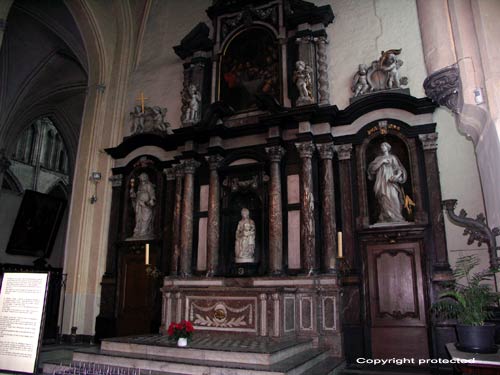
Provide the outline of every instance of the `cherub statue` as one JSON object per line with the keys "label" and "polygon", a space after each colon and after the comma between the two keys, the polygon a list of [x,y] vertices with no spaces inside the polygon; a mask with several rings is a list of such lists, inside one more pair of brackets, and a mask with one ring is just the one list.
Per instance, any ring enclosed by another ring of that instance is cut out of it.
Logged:
{"label": "cherub statue", "polygon": [[392,49],[390,50],[381,52],[381,56],[379,60],[379,69],[387,73],[386,87],[387,89],[396,88],[400,88],[399,72],[399,68],[403,65],[403,61],[396,57],[401,53],[402,49]]}
{"label": "cherub statue", "polygon": [[144,132],[145,129],[144,124],[144,114],[142,110],[141,106],[135,106],[133,111],[129,113],[132,121],[131,132],[131,134],[136,134]]}
{"label": "cherub statue", "polygon": [[351,88],[354,93],[354,97],[364,94],[370,91],[370,85],[368,84],[367,77],[367,73],[368,67],[364,64],[360,64],[358,70],[358,72],[354,75],[353,80],[353,84]]}
{"label": "cherub statue", "polygon": [[167,108],[164,107],[154,106],[151,108],[152,112],[152,120],[153,130],[158,130],[162,132],[166,132],[167,134],[171,134],[173,133],[170,127],[170,123],[169,122],[165,120],[165,117],[167,112]]}
{"label": "cherub statue", "polygon": [[296,68],[293,75],[293,79],[299,92],[299,97],[297,100],[297,105],[309,104],[313,102],[312,91],[312,80],[311,75],[313,71],[312,71],[311,67],[307,66],[303,61],[300,60],[296,62]]}
{"label": "cherub statue", "polygon": [[187,105],[184,122],[187,123],[197,123],[200,119],[200,104],[202,99],[200,93],[195,85],[191,84],[188,89],[187,94]]}

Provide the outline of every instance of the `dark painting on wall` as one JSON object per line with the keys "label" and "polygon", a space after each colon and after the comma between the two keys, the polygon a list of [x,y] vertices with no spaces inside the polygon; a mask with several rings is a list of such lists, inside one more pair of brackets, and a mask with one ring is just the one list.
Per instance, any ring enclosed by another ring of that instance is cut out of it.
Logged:
{"label": "dark painting on wall", "polygon": [[24,255],[36,257],[49,257],[59,228],[66,204],[66,201],[49,195],[29,190],[26,190],[23,197],[14,226],[12,230],[6,252],[10,254],[19,255]]}
{"label": "dark painting on wall", "polygon": [[274,98],[279,102],[281,101],[279,58],[278,45],[272,33],[263,27],[253,27],[235,35],[225,49],[221,59],[219,85],[219,98],[238,112],[256,109],[256,95],[268,95]]}

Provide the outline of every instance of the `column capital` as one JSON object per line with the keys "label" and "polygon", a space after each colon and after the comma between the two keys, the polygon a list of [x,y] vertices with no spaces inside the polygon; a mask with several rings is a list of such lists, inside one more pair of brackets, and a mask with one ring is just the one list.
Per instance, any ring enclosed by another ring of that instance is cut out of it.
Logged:
{"label": "column capital", "polygon": [[299,153],[301,159],[304,158],[311,158],[315,149],[314,143],[311,141],[307,141],[303,142],[296,142],[295,145]]}
{"label": "column capital", "polygon": [[184,175],[184,171],[183,166],[182,164],[178,164],[173,167],[173,168],[176,178],[183,177]]}
{"label": "column capital", "polygon": [[211,171],[216,170],[219,168],[221,163],[224,159],[221,155],[217,154],[212,154],[214,155],[208,155],[205,157],[209,165],[209,167]]}
{"label": "column capital", "polygon": [[266,152],[268,155],[271,162],[280,162],[285,153],[285,149],[283,147],[279,146],[271,146],[265,148]]}
{"label": "column capital", "polygon": [[438,134],[436,131],[435,133],[421,134],[420,133],[419,138],[423,146],[423,149],[427,151],[428,150],[436,150],[438,146]]}
{"label": "column capital", "polygon": [[119,174],[115,175],[111,175],[113,176],[109,177],[109,181],[111,182],[112,187],[118,187],[122,186],[122,182],[123,176],[122,174]]}
{"label": "column capital", "polygon": [[175,180],[176,176],[175,168],[173,167],[171,168],[165,168],[163,171],[164,175],[165,174],[167,181]]}
{"label": "column capital", "polygon": [[185,174],[194,174],[196,169],[201,165],[200,162],[197,161],[193,159],[184,159],[186,160],[182,160],[182,166]]}
{"label": "column capital", "polygon": [[333,159],[334,149],[334,147],[333,142],[327,142],[329,143],[325,143],[317,144],[316,147],[319,153],[321,159]]}
{"label": "column capital", "polygon": [[1,149],[0,152],[0,173],[2,173],[6,170],[11,166],[11,162],[10,161],[6,156],[5,149]]}
{"label": "column capital", "polygon": [[314,42],[317,44],[328,44],[329,42],[327,36],[319,36],[314,38]]}
{"label": "column capital", "polygon": [[334,148],[338,155],[339,160],[348,160],[351,158],[352,154],[352,148],[353,148],[352,144],[341,144],[343,145],[338,145],[334,146]]}
{"label": "column capital", "polygon": [[310,43],[314,42],[314,38],[315,39],[312,35],[306,35],[299,37],[295,39],[295,42],[298,43]]}

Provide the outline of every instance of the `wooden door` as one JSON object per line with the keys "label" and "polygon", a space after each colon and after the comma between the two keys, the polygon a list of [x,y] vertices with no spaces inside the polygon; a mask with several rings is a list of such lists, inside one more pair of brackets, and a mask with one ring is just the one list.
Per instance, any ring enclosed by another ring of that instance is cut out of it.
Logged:
{"label": "wooden door", "polygon": [[411,243],[375,245],[367,245],[367,261],[369,300],[369,307],[371,322],[371,345],[373,358],[428,358],[429,354],[427,330],[426,311],[421,261],[420,246],[418,242]]}
{"label": "wooden door", "polygon": [[[153,288],[153,280],[147,276],[143,253],[130,252],[122,256],[120,261],[119,304],[117,322],[117,335],[120,336],[139,334],[151,333],[151,324],[153,316],[154,299]],[[153,258],[151,263],[155,264]]]}

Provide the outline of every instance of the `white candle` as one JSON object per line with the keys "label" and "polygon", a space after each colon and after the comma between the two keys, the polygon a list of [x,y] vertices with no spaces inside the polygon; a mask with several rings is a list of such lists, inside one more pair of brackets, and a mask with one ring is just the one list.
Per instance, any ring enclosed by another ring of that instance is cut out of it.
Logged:
{"label": "white candle", "polygon": [[341,258],[343,257],[343,255],[342,232],[338,232],[338,240],[337,238],[338,246],[338,257]]}
{"label": "white candle", "polygon": [[149,265],[149,243],[146,243],[145,248],[145,264],[148,265]]}

